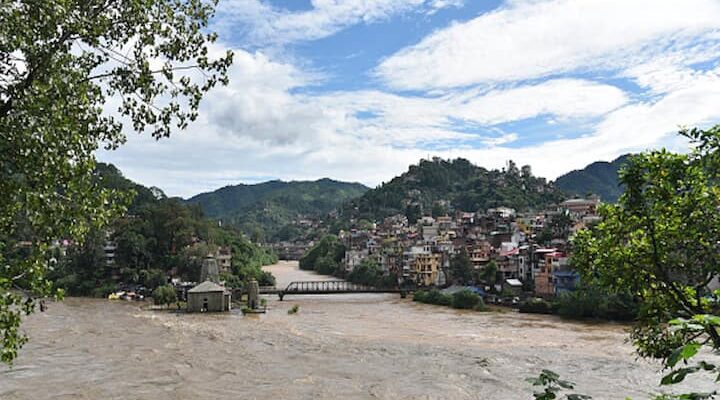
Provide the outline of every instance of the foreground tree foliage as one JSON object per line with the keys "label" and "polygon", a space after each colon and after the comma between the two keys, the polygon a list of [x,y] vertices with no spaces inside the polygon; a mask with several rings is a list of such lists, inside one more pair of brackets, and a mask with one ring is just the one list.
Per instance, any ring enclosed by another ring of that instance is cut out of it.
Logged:
{"label": "foreground tree foliage", "polygon": [[[580,232],[574,239],[574,263],[580,270],[584,281],[618,294],[629,293],[639,299],[642,304],[637,323],[631,337],[641,356],[662,359],[668,371],[661,383],[665,385],[681,382],[687,375],[699,372],[713,373],[720,380],[719,367],[703,360],[693,364],[692,360],[704,346],[714,351],[720,351],[719,291],[709,289],[720,274],[720,157],[720,126],[707,130],[685,130],[680,133],[691,139],[697,146],[689,155],[659,151],[647,152],[630,158],[621,172],[620,179],[626,190],[616,205],[605,205],[599,210],[604,220],[592,229]],[[713,392],[688,394],[661,398],[713,398]]]}
{"label": "foreground tree foliage", "polygon": [[[209,45],[217,38],[205,29],[216,5],[214,0],[3,0],[0,6],[0,179],[0,359],[9,364],[17,355],[17,351],[27,339],[18,329],[22,315],[31,313],[36,305],[32,297],[51,294],[51,286],[45,276],[49,266],[49,250],[54,240],[63,239],[82,242],[87,233],[110,222],[126,204],[124,197],[97,187],[92,174],[95,166],[94,151],[100,147],[115,148],[125,140],[121,118],[139,132],[149,130],[156,139],[168,135],[173,127],[184,128],[195,118],[202,95],[219,82],[227,83],[227,71],[232,59],[231,52],[211,59]],[[115,103],[114,109],[104,107]]]}
{"label": "foreground tree foliage", "polygon": [[[561,393],[566,390],[574,389],[574,383],[566,380],[562,380],[558,374],[549,370],[544,370],[536,377],[525,379],[534,386],[541,386],[543,391],[535,391],[532,397],[536,400],[549,400],[558,399]],[[592,398],[589,396],[578,394],[567,394],[562,398],[569,400],[587,400]]]}

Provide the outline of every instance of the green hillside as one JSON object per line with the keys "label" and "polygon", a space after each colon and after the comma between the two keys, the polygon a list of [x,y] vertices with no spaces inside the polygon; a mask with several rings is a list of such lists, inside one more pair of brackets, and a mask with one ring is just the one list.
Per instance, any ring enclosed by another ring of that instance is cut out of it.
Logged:
{"label": "green hillside", "polygon": [[341,182],[328,179],[321,179],[316,181],[301,181],[285,182],[276,180],[252,185],[243,184],[225,187],[212,192],[200,194],[188,199],[186,203],[199,205],[208,217],[222,220],[226,224],[237,226],[256,240],[276,241],[294,239],[305,234],[304,229],[296,223],[301,218],[319,218],[335,210],[342,204],[365,193],[369,189],[362,184]]}
{"label": "green hillside", "polygon": [[608,202],[616,202],[623,190],[618,181],[618,171],[627,160],[630,155],[628,154],[620,157],[611,162],[596,162],[589,165],[581,170],[574,170],[556,179],[555,184],[556,187],[572,195],[585,196],[588,194],[594,194],[599,195],[602,200]]}
{"label": "green hillside", "polygon": [[562,200],[565,196],[545,180],[533,175],[529,166],[518,167],[511,160],[503,170],[489,170],[475,165],[464,159],[446,160],[435,158],[431,160],[421,160],[419,164],[410,166],[408,171],[386,183],[345,204],[342,215],[373,220],[380,219],[393,214],[406,214],[412,222],[423,214],[443,214],[454,209],[468,211],[485,210],[492,207],[505,206],[520,210],[537,209]]}
{"label": "green hillside", "polygon": [[[57,255],[59,261],[48,277],[71,295],[87,295],[104,296],[113,291],[120,285],[142,285],[150,290],[166,282],[168,277],[178,277],[185,281],[198,281],[200,272],[200,261],[219,246],[228,247],[232,250],[231,270],[224,278],[233,286],[246,279],[254,278],[266,284],[273,284],[272,276],[262,271],[260,267],[277,261],[275,255],[269,250],[251,242],[239,232],[229,227],[219,227],[216,222],[207,219],[197,206],[188,205],[176,198],[167,198],[158,188],[148,188],[130,181],[113,165],[100,163],[96,166],[95,179],[99,186],[132,195],[132,200],[126,214],[112,222],[105,229],[89,231],[86,242],[69,245],[66,256]],[[112,266],[106,262],[104,249],[109,239],[116,245]]]}

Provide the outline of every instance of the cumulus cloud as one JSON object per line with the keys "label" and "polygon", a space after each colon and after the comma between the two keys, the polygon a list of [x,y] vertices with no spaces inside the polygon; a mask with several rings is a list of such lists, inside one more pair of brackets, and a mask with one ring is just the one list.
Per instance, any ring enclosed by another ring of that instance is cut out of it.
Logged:
{"label": "cumulus cloud", "polygon": [[444,8],[462,6],[462,0],[311,0],[311,10],[293,11],[274,7],[266,1],[258,0],[227,0],[220,3],[219,18],[214,27],[223,32],[234,33],[243,32],[245,41],[258,45],[279,44],[319,39],[330,36],[347,27],[362,23],[371,23],[383,20],[402,13],[413,12],[430,14]]}
{"label": "cumulus cloud", "polygon": [[297,90],[314,81],[314,77],[290,64],[272,60],[261,52],[251,52],[235,49],[235,62],[230,71],[230,86],[218,88],[207,95],[201,106],[200,118],[185,132],[179,132],[168,139],[157,142],[143,136],[131,135],[127,145],[115,152],[101,154],[102,159],[117,163],[130,177],[146,184],[159,186],[174,195],[188,195],[256,177],[277,177],[285,179],[313,179],[325,176],[362,182],[372,185],[387,179],[428,154],[428,148],[446,149],[437,153],[443,156],[474,154],[447,150],[457,147],[473,150],[461,143],[474,140],[496,148],[519,139],[517,133],[485,135],[465,132],[458,122],[489,125],[547,114],[561,120],[579,118],[596,118],[625,104],[627,100],[622,91],[612,86],[575,79],[566,79],[485,92],[459,92],[437,97],[409,96],[373,90],[307,94]]}
{"label": "cumulus cloud", "polygon": [[[425,90],[459,87],[483,83],[515,81],[580,70],[605,69],[619,69],[656,58],[660,54],[673,53],[681,56],[701,37],[717,42],[717,33],[720,28],[720,2],[713,0],[691,0],[680,2],[673,0],[551,0],[547,1],[514,0],[495,11],[483,14],[467,22],[459,23],[438,31],[416,44],[401,50],[384,60],[376,69],[375,74],[392,88]],[[708,59],[716,54],[706,43],[702,52]]]}
{"label": "cumulus cloud", "polygon": [[[268,52],[235,49],[235,62],[230,71],[231,85],[211,91],[201,105],[200,117],[189,129],[157,142],[145,136],[131,135],[127,145],[117,151],[99,153],[101,159],[115,163],[133,180],[163,188],[168,194],[188,196],[229,184],[270,179],[315,179],[323,177],[362,182],[371,186],[390,179],[424,156],[463,157],[486,167],[502,167],[508,159],[533,166],[534,173],[551,178],[598,160],[610,160],[625,152],[642,150],[666,144],[680,125],[705,126],[720,121],[720,71],[716,55],[720,46],[718,2],[703,0],[673,1],[513,0],[472,20],[442,29],[381,62],[374,72],[388,85],[370,85],[364,90],[323,90],[323,81],[296,62],[278,59]],[[328,35],[350,24],[372,22],[409,9],[431,13],[434,7],[457,6],[457,1],[314,1],[309,11],[278,10],[262,2],[233,0],[226,7],[269,12],[251,26],[257,41],[300,40]],[[523,126],[505,124],[532,120],[533,130],[543,137],[528,143]],[[212,51],[224,52],[222,45]],[[408,92],[394,89],[419,89]]]}

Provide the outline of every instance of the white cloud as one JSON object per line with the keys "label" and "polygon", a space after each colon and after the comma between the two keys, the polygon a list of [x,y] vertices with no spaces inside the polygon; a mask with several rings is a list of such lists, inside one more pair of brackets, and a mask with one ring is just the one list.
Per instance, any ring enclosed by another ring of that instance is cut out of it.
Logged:
{"label": "white cloud", "polygon": [[438,97],[405,96],[377,91],[336,92],[314,95],[295,92],[315,79],[292,65],[271,60],[264,53],[235,50],[235,62],[230,71],[230,86],[217,88],[206,96],[201,106],[200,118],[186,131],[157,142],[145,136],[130,135],[129,143],[118,151],[100,154],[102,159],[116,163],[131,178],[146,184],[159,186],[172,195],[190,195],[254,177],[279,177],[285,179],[313,179],[325,176],[373,185],[392,176],[429,153],[445,156],[475,154],[468,146],[458,151],[427,151],[429,147],[452,148],[467,140],[476,140],[505,152],[501,146],[519,139],[517,133],[481,135],[464,132],[457,124],[458,120],[482,126],[547,114],[561,120],[576,118],[596,118],[623,105],[627,100],[621,91],[611,86],[585,81],[569,79],[487,92],[460,92]]}
{"label": "white cloud", "polygon": [[592,117],[602,115],[626,103],[628,99],[623,91],[613,86],[577,79],[558,79],[544,82],[536,85],[521,86],[511,89],[491,91],[481,96],[459,103],[448,110],[449,115],[484,124],[493,124],[530,118],[540,115],[553,115],[563,119]]}
{"label": "white cloud", "polygon": [[[423,94],[392,92],[380,88],[352,91],[306,91],[310,83],[317,90],[318,78],[292,63],[279,61],[266,53],[236,50],[228,87],[217,88],[202,102],[200,118],[186,131],[157,142],[145,136],[131,135],[128,144],[115,152],[99,154],[101,159],[115,163],[131,178],[148,185],[157,185],[172,195],[187,196],[226,185],[275,177],[288,180],[328,177],[374,185],[394,177],[423,156],[464,157],[486,167],[502,167],[508,159],[533,166],[534,173],[551,178],[598,160],[610,160],[621,154],[664,145],[680,125],[707,125],[720,120],[720,71],[714,58],[720,48],[720,35],[713,27],[719,2],[696,0],[681,3],[637,0],[632,2],[583,0],[515,1],[506,4],[502,9],[440,31],[383,62],[377,71],[396,87],[429,90]],[[423,4],[418,8],[432,13],[433,4],[443,7],[455,2],[417,0],[403,3],[377,0],[366,2],[314,1],[312,10],[294,13],[273,9],[254,26],[261,40],[301,40],[326,35],[349,24],[375,21],[395,12],[393,7]],[[540,117],[549,126],[533,125],[532,129],[549,136],[523,146],[525,130],[514,126],[509,133],[498,128],[500,124]],[[235,0],[229,4],[267,7],[264,2]],[[584,135],[576,138],[567,127],[578,127]],[[631,90],[628,79],[642,90]],[[621,81],[620,86],[605,83]]]}
{"label": "white cloud", "polygon": [[[709,40],[718,40],[717,33],[720,28],[720,2],[713,0],[689,0],[680,2],[675,0],[547,0],[515,0],[495,11],[487,13],[467,22],[454,24],[427,37],[417,44],[404,49],[384,60],[377,68],[376,75],[393,88],[423,90],[538,78],[566,72],[599,68],[615,69],[638,64],[668,53],[681,55],[705,34]],[[717,53],[707,46],[699,51],[707,58],[716,57]]]}
{"label": "white cloud", "polygon": [[[508,159],[533,166],[534,173],[551,178],[598,160],[610,160],[623,153],[655,147],[667,141],[680,125],[706,125],[720,119],[720,72],[716,69],[697,76],[658,99],[644,102],[609,104],[607,114],[595,116],[601,119],[589,134],[578,138],[554,139],[531,146],[516,147],[522,133],[513,132],[479,139],[487,147],[475,148],[460,145],[466,134],[442,125],[445,114],[453,111],[455,98],[445,97],[432,99],[410,98],[378,92],[348,92],[316,97],[292,94],[288,90],[303,82],[302,74],[290,67],[268,61],[261,54],[243,54],[233,75],[256,68],[257,80],[272,70],[276,75],[270,82],[287,82],[269,91],[267,82],[255,86],[250,78],[246,81],[234,80],[230,95],[214,93],[203,106],[205,116],[188,130],[157,142],[143,135],[132,135],[128,144],[117,151],[101,154],[101,159],[116,163],[129,177],[145,184],[159,186],[170,194],[187,196],[238,182],[271,177],[286,179],[315,179],[328,176],[337,179],[362,182],[371,186],[390,179],[424,156],[463,157],[486,167],[502,167]],[[254,130],[243,125],[251,123],[240,118],[233,124],[222,123],[209,115],[224,102],[234,104],[237,96],[248,96],[236,111],[249,121],[259,121]],[[443,150],[429,150],[424,144],[434,137],[449,146],[435,146]],[[377,115],[358,119],[354,114],[364,110],[376,111]],[[297,109],[306,111],[305,119],[298,119],[297,113],[281,111]],[[518,98],[525,92],[538,89],[520,87],[516,89]],[[288,139],[276,134],[277,130],[291,133]],[[570,88],[590,83],[570,81]],[[270,119],[272,123],[264,122],[274,110],[279,110]],[[511,95],[504,92],[492,95],[501,98]],[[572,106],[565,113],[576,115]],[[508,115],[519,115],[515,110]]]}
{"label": "white cloud", "polygon": [[387,19],[395,15],[409,12],[432,13],[444,8],[462,6],[463,0],[311,0],[311,10],[299,11],[291,11],[277,8],[261,0],[226,0],[219,4],[219,17],[214,28],[223,32],[234,33],[244,31],[246,41],[260,45],[275,45],[293,42],[319,39],[330,36],[349,26],[364,23],[371,23]]}

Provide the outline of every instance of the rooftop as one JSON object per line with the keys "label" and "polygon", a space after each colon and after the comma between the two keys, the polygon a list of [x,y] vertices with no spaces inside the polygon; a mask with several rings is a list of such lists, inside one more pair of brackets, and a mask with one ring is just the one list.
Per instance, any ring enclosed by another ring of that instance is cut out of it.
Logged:
{"label": "rooftop", "polygon": [[213,282],[209,281],[205,281],[189,290],[188,293],[211,292],[224,292],[225,288]]}

